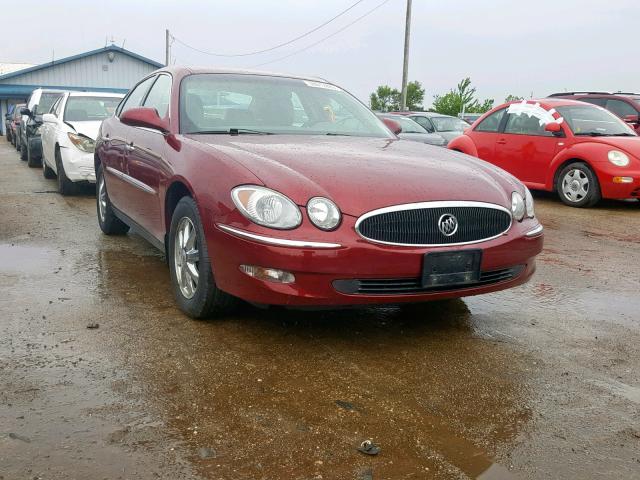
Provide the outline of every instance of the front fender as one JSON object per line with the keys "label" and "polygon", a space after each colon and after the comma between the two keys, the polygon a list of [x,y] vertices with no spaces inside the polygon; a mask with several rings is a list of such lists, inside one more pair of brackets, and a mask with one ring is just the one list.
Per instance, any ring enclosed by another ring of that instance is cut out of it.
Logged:
{"label": "front fender", "polygon": [[580,161],[585,163],[597,174],[597,168],[594,167],[599,163],[608,161],[607,158],[608,151],[611,150],[611,146],[604,144],[592,142],[584,142],[572,145],[558,152],[554,158],[548,170],[545,185],[547,190],[554,190],[555,175],[563,165],[572,161]]}
{"label": "front fender", "polygon": [[464,134],[452,139],[447,146],[448,149],[459,151],[466,154],[476,157],[478,157],[477,149],[473,141],[470,137]]}

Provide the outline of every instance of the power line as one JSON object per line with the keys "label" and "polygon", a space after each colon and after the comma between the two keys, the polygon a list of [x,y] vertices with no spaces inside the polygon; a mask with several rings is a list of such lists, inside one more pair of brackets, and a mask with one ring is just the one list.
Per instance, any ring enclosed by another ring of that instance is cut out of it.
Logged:
{"label": "power line", "polygon": [[285,56],[269,61],[255,65],[252,68],[260,67],[286,59],[303,52],[317,45],[342,32],[351,26],[373,13],[391,0],[385,0],[379,4],[375,7],[356,19],[335,32],[329,35],[324,37],[316,42],[301,49],[293,52]]}
{"label": "power line", "polygon": [[254,55],[269,52],[290,44],[308,36],[334,21],[357,6],[365,0],[359,0],[330,19],[311,30],[288,41],[271,47],[266,49],[243,53],[225,54],[205,51],[192,46],[173,36],[174,40],[184,46],[200,53],[212,56],[223,57],[241,57]]}

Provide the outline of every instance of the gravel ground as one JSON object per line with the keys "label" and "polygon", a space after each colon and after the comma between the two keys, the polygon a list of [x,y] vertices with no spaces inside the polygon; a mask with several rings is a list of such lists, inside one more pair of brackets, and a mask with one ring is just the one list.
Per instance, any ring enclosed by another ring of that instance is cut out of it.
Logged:
{"label": "gravel ground", "polygon": [[[546,229],[546,245],[531,283],[508,291],[460,300],[411,306],[310,313],[277,309],[258,310],[246,305],[231,317],[204,322],[189,320],[176,309],[170,289],[168,269],[161,255],[136,235],[104,237],[97,226],[93,189],[69,198],[55,193],[56,182],[44,179],[39,169],[29,169],[9,143],[0,142],[0,480],[43,479],[323,479],[523,478],[640,479],[640,204],[607,202],[591,210],[570,209],[551,195],[537,194],[537,212]],[[377,456],[366,456],[356,449],[367,438],[382,449]]]}

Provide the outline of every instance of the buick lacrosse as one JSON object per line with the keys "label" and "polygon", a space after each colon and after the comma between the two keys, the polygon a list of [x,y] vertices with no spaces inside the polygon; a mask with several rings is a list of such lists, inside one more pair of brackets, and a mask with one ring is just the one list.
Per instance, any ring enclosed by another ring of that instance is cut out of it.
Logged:
{"label": "buick lacrosse", "polygon": [[136,85],[99,130],[95,152],[98,221],[105,234],[124,233],[131,228],[166,253],[175,296],[181,309],[195,319],[216,315],[231,307],[238,298],[261,305],[324,306],[417,302],[474,295],[513,287],[528,281],[535,269],[535,257],[542,250],[543,230],[535,216],[533,200],[527,188],[507,172],[469,156],[429,145],[398,140],[399,125],[391,120],[382,121],[365,106],[341,88],[322,79],[254,72],[174,67],[155,71]]}

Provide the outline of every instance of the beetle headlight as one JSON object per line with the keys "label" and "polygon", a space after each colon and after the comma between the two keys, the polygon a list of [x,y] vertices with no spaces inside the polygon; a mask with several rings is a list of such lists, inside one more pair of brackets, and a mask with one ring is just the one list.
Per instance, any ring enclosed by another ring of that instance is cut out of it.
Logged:
{"label": "beetle headlight", "polygon": [[608,160],[613,164],[617,166],[624,167],[628,165],[630,161],[628,156],[624,153],[620,151],[614,150],[608,151]]}
{"label": "beetle headlight", "polygon": [[534,201],[532,196],[531,193],[527,187],[525,187],[525,200],[526,214],[528,218],[534,218],[535,214],[534,207]]}
{"label": "beetle headlight", "polygon": [[340,222],[341,218],[341,214],[336,204],[327,198],[319,197],[315,197],[310,199],[307,205],[307,213],[312,223],[317,227],[323,230],[332,230],[336,228]]}
{"label": "beetle headlight", "polygon": [[301,224],[302,217],[301,213],[297,205],[291,200],[279,192],[260,186],[247,185],[234,188],[231,193],[233,202],[243,215],[254,223],[264,226],[277,229],[292,229],[297,227]]}
{"label": "beetle headlight", "polygon": [[95,142],[91,138],[81,135],[69,132],[67,134],[71,142],[80,150],[87,153],[93,153],[95,149]]}
{"label": "beetle headlight", "polygon": [[522,221],[524,217],[526,208],[525,206],[525,202],[521,194],[517,192],[512,192],[512,201],[511,210],[514,218],[518,221]]}

